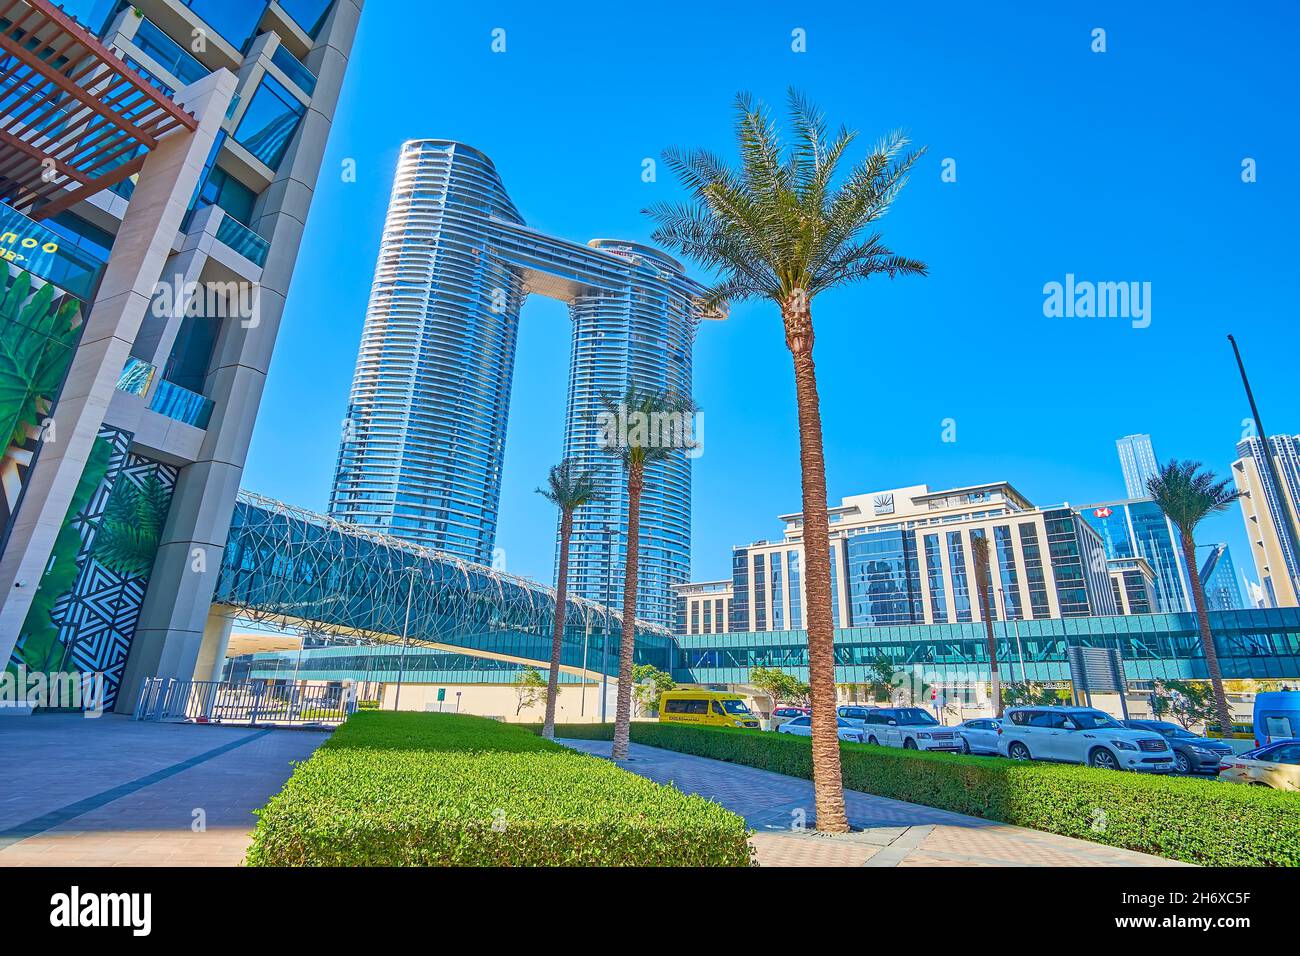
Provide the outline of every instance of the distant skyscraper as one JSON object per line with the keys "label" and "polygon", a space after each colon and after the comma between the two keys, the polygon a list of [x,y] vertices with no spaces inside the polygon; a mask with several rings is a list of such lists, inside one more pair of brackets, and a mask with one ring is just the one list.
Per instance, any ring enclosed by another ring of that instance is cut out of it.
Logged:
{"label": "distant skyscraper", "polygon": [[[600,447],[596,417],[604,394],[621,395],[629,385],[691,395],[693,343],[699,317],[693,302],[701,289],[664,253],[632,243],[600,238],[583,246],[527,228],[490,159],[476,149],[448,140],[414,140],[402,147],[380,249],[330,505],[331,515],[483,564],[492,563],[520,308],[530,292],[569,302],[572,342],[564,454],[596,473],[600,499],[576,515],[570,559],[570,593],[620,607],[627,504],[621,465]],[[638,617],[671,627],[677,614],[673,586],[689,579],[690,463],[683,454],[648,468],[642,505]],[[541,480],[547,463],[528,462]]]}
{"label": "distant skyscraper", "polygon": [[1148,497],[1083,506],[1077,510],[1102,538],[1108,559],[1143,558],[1151,566],[1156,603],[1154,611],[1168,613],[1194,610],[1190,580],[1176,529],[1154,501]]}
{"label": "distant skyscraper", "polygon": [[1272,480],[1264,458],[1265,446],[1257,437],[1242,440],[1237,447],[1238,460],[1233,463],[1233,478],[1242,496],[1239,500],[1255,567],[1268,604],[1273,607],[1295,606],[1299,603],[1296,582],[1300,577],[1300,560],[1283,509],[1288,509],[1293,523],[1300,524],[1300,435],[1280,435],[1269,439],[1282,487],[1278,488]]}
{"label": "distant skyscraper", "polygon": [[1156,460],[1149,435],[1139,434],[1123,437],[1116,442],[1126,487],[1126,493],[1129,498],[1144,498],[1149,496],[1148,481],[1159,473],[1159,467]]}
{"label": "distant skyscraper", "polygon": [[1228,610],[1248,606],[1243,602],[1241,589],[1228,545],[1223,542],[1215,546],[1199,571],[1199,575],[1205,595],[1207,610]]}

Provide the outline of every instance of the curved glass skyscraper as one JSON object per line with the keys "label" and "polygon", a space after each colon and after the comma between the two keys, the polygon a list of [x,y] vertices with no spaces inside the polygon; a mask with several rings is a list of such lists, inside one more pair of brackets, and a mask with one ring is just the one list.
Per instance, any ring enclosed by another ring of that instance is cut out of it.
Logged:
{"label": "curved glass skyscraper", "polygon": [[[570,587],[578,595],[619,606],[626,502],[620,465],[597,445],[601,395],[622,393],[629,384],[690,394],[693,339],[699,316],[692,303],[699,290],[674,259],[640,244],[603,239],[582,246],[528,228],[509,197],[489,157],[471,147],[445,140],[416,140],[404,144],[398,164],[361,343],[330,507],[332,516],[486,564],[492,562],[519,314],[526,295],[535,293],[569,302],[573,326],[564,454],[598,473],[602,499],[579,513],[574,529]],[[643,507],[639,616],[669,626],[676,606],[671,587],[689,576],[690,462],[681,455],[648,471]]]}

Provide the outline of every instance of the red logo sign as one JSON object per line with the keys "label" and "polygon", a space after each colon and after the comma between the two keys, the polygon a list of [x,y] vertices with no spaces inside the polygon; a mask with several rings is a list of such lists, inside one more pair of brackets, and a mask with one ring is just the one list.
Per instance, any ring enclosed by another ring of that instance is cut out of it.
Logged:
{"label": "red logo sign", "polygon": [[1111,516],[1113,510],[1108,507],[1103,507],[1094,510],[1095,517],[1100,518],[1107,518]]}

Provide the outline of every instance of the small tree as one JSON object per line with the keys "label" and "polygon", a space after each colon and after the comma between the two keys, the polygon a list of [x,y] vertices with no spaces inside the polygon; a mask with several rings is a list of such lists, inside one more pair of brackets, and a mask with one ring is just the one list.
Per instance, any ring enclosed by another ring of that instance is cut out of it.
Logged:
{"label": "small tree", "polygon": [[649,664],[634,665],[633,672],[634,689],[633,694],[637,716],[659,712],[662,694],[677,687],[670,674]]}
{"label": "small tree", "polygon": [[772,700],[774,705],[783,702],[805,706],[811,690],[807,683],[777,668],[758,667],[751,670],[749,684]]}
{"label": "small tree", "polygon": [[546,701],[548,684],[547,679],[543,677],[536,668],[528,667],[518,672],[513,682],[517,702],[516,716],[519,716],[523,709],[530,708]]}
{"label": "small tree", "polygon": [[868,692],[876,703],[889,702],[897,679],[897,671],[889,657],[881,653],[867,668],[869,680],[867,686]]}
{"label": "small tree", "polygon": [[1172,718],[1189,731],[1193,725],[1205,724],[1216,715],[1217,708],[1212,688],[1207,682],[1170,679],[1153,681],[1152,711],[1156,718],[1165,719]]}

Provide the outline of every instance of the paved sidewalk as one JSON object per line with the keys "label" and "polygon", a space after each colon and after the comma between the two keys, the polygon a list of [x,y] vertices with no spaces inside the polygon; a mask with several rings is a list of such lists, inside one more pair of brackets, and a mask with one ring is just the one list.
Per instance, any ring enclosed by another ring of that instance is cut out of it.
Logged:
{"label": "paved sidewalk", "polygon": [[[744,817],[755,833],[752,840],[760,866],[908,866],[1176,866],[1181,864],[1162,858],[848,790],[844,793],[853,834],[825,835],[814,833],[812,782],[754,768],[632,743],[629,760],[619,765],[642,776],[713,800]],[[607,741],[561,740],[564,745],[608,759],[613,745]],[[794,829],[801,820],[807,829]]]}
{"label": "paved sidewalk", "polygon": [[292,771],[291,761],[305,760],[329,735],[317,731],[275,730],[135,722],[115,714],[88,721],[77,714],[0,719],[0,749],[9,771],[0,776],[0,866],[62,865],[73,866],[233,866],[241,863],[256,821],[252,813],[278,791]]}

